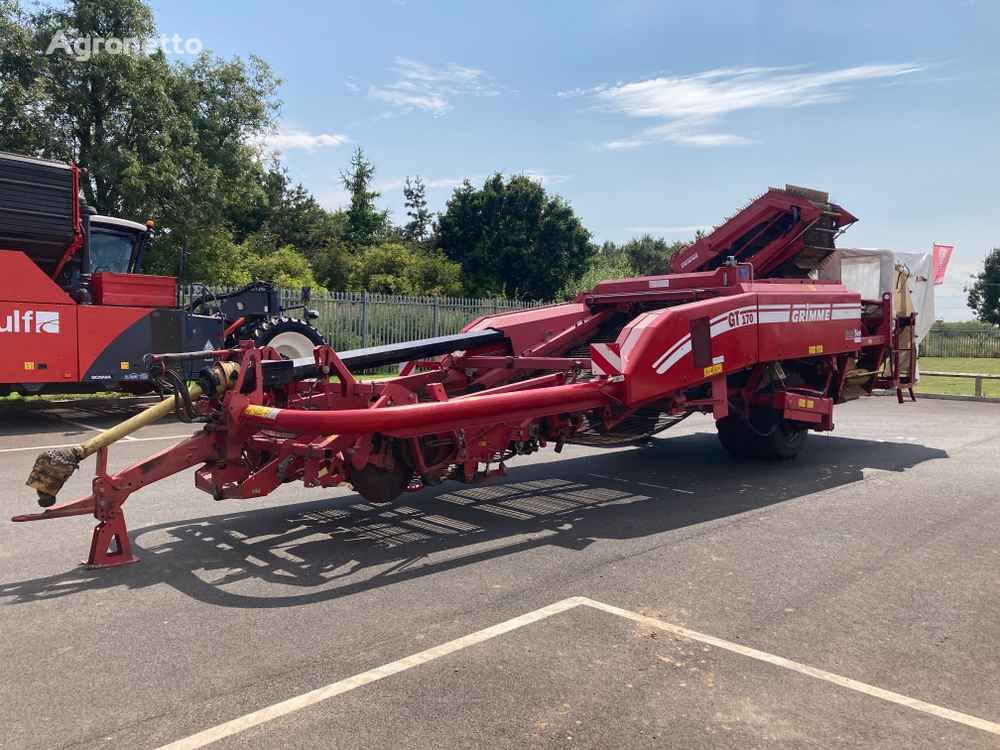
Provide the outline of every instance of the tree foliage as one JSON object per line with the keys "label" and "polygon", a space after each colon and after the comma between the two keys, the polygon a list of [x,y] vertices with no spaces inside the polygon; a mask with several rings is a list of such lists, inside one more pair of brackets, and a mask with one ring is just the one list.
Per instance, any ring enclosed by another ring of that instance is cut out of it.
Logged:
{"label": "tree foliage", "polygon": [[273,125],[278,82],[265,62],[258,59],[223,61],[202,53],[191,65],[170,64],[161,50],[150,54],[94,54],[84,61],[59,51],[43,54],[58,31],[70,37],[151,38],[157,33],[150,8],[138,0],[73,0],[63,6],[46,7],[27,15],[8,0],[3,7],[3,29],[11,32],[17,43],[0,58],[4,124],[0,131],[0,149],[78,162],[87,172],[82,187],[87,201],[101,213],[139,219],[154,215],[161,225],[173,228],[171,244],[187,243],[194,255],[203,240],[215,233],[230,208],[255,199],[261,169],[252,143]]}
{"label": "tree foliage", "polygon": [[429,250],[397,243],[385,243],[380,245],[367,248],[353,257],[350,263],[349,287],[354,290],[394,294],[448,296],[460,293],[462,288],[460,265],[449,260],[439,251]]}
{"label": "tree foliage", "polygon": [[410,177],[406,178],[403,190],[405,201],[406,212],[410,220],[403,228],[403,236],[407,241],[420,243],[426,240],[431,228],[432,213],[428,210],[426,196],[426,187],[421,177],[417,176],[411,183]]}
{"label": "tree foliage", "polygon": [[684,242],[667,243],[664,239],[645,234],[620,245],[613,242],[605,242],[593,254],[586,270],[581,277],[566,284],[559,293],[559,298],[571,298],[577,293],[591,289],[603,280],[652,275],[661,275],[669,272],[668,267],[670,258],[688,244]]}
{"label": "tree foliage", "polygon": [[540,184],[524,176],[515,176],[506,181],[499,172],[486,180],[482,188],[477,189],[467,180],[454,192],[438,222],[436,243],[449,258],[461,264],[466,289],[472,294],[487,295],[501,294],[512,297],[539,299],[551,299],[567,281],[578,277],[584,272],[593,249],[588,232],[565,201],[557,196],[549,196]]}
{"label": "tree foliage", "polygon": [[247,259],[248,270],[252,278],[272,282],[275,286],[295,289],[306,287],[316,290],[323,289],[314,276],[312,268],[307,258],[291,245],[284,245],[275,251],[260,255],[250,255]]}
{"label": "tree foliage", "polygon": [[422,178],[407,178],[404,188],[407,221],[395,228],[375,186],[375,167],[359,146],[341,177],[351,203],[344,210],[328,211],[303,186],[294,183],[276,157],[265,159],[263,143],[276,126],[279,81],[265,62],[257,58],[223,60],[206,53],[186,62],[169,60],[162,50],[136,54],[92,53],[84,60],[61,51],[44,54],[59,31],[69,38],[154,39],[157,33],[153,11],[141,0],[59,0],[27,9],[16,0],[0,0],[0,150],[76,162],[87,171],[81,187],[87,202],[103,214],[139,220],[154,218],[161,233],[143,262],[147,272],[174,274],[182,248],[187,250],[184,280],[236,285],[257,277],[288,285],[424,294],[504,295],[547,300],[580,279],[657,267],[671,249],[659,240],[640,238],[634,248],[596,257],[589,234],[566,202],[526,177],[493,175],[479,189],[466,182],[454,192],[436,228]]}
{"label": "tree foliage", "polygon": [[624,243],[621,249],[635,275],[641,276],[652,275],[660,275],[669,273],[669,262],[672,256],[687,244],[682,242],[668,243],[662,238],[654,238],[648,233]]}
{"label": "tree foliage", "polygon": [[994,325],[1000,325],[1000,247],[995,247],[985,257],[983,270],[973,278],[971,285],[966,289],[968,306],[975,311],[977,317],[980,321]]}
{"label": "tree foliage", "polygon": [[259,199],[249,203],[231,208],[228,219],[238,242],[253,234],[264,233],[272,238],[273,250],[286,243],[293,246],[312,261],[332,242],[343,240],[346,230],[346,214],[342,211],[331,212],[323,208],[311,193],[300,184],[293,184],[287,172],[275,158],[260,178]]}
{"label": "tree foliage", "polygon": [[346,213],[345,240],[354,247],[363,247],[378,243],[386,237],[389,226],[389,211],[379,211],[376,206],[376,201],[382,194],[373,188],[375,170],[374,166],[365,156],[360,145],[353,154],[349,168],[341,174],[343,186],[350,195],[350,205]]}

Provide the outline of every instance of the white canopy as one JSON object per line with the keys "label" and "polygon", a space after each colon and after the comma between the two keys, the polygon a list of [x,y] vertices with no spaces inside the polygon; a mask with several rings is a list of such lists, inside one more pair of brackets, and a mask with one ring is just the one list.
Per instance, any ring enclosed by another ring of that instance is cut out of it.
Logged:
{"label": "white canopy", "polygon": [[860,293],[863,299],[878,300],[886,292],[893,292],[896,281],[896,266],[903,266],[908,272],[908,285],[914,310],[917,314],[916,331],[918,344],[922,340],[935,321],[932,252],[903,252],[877,248],[839,248],[825,262],[819,273],[820,279],[838,280],[853,291]]}

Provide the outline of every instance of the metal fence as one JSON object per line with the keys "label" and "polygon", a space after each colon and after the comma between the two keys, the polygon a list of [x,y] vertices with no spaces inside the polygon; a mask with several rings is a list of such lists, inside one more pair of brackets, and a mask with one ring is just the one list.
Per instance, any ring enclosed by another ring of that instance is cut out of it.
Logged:
{"label": "metal fence", "polygon": [[[513,300],[445,297],[421,297],[379,294],[363,292],[327,292],[313,295],[307,306],[319,311],[319,318],[313,322],[334,348],[341,351],[369,346],[374,346],[456,333],[466,324],[478,316],[545,305],[550,303]],[[199,285],[185,285],[181,290],[182,301],[186,302],[205,293],[220,295],[235,289],[224,287],[205,288]],[[301,305],[301,291],[296,289],[283,289],[279,292],[284,307]]]}
{"label": "metal fence", "polygon": [[920,355],[927,357],[946,357],[977,358],[1000,357],[1000,330],[961,331],[932,328],[924,339],[920,346]]}

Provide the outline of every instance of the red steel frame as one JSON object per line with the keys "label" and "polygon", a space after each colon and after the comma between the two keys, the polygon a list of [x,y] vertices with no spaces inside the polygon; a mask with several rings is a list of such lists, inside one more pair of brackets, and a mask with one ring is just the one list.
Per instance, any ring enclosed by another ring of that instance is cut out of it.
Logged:
{"label": "red steel frame", "polygon": [[[839,284],[802,279],[755,279],[751,264],[726,264],[713,270],[603,282],[571,303],[490,316],[469,323],[467,332],[491,328],[503,332],[504,342],[406,365],[397,378],[358,382],[330,346],[316,347],[314,354],[318,376],[265,387],[263,362],[279,357],[246,341],[238,349],[216,352],[215,357],[240,363],[238,380],[226,393],[203,397],[196,404],[209,421],[200,433],[115,474],[107,475],[107,449],[100,453],[91,495],[14,521],[92,514],[98,519],[87,564],[105,567],[133,561],[121,507],[133,491],[195,465],[195,485],[217,499],[260,498],[289,480],[325,488],[347,482],[363,488],[373,476],[427,485],[451,478],[473,483],[503,472],[508,458],[552,444],[558,449],[585,425],[611,430],[642,408],[676,416],[700,410],[723,420],[735,410],[748,417],[754,407],[767,407],[788,421],[813,430],[833,430],[832,407],[845,399],[845,384],[860,373],[865,390],[899,382],[894,351],[898,326],[889,297],[868,303]],[[803,382],[766,387],[784,367],[809,375]]]}

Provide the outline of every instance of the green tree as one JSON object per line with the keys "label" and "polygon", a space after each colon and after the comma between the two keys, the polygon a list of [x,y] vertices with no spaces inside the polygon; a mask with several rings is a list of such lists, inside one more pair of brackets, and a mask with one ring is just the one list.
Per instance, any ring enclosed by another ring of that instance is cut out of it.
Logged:
{"label": "green tree", "polygon": [[593,249],[588,232],[565,201],[557,196],[549,196],[540,184],[524,176],[515,176],[506,181],[499,172],[486,180],[481,189],[475,189],[468,180],[455,190],[438,222],[436,243],[449,258],[461,264],[464,284],[469,293],[482,295],[497,294],[523,298],[550,299],[562,288],[584,272]]}
{"label": "green tree", "polygon": [[403,229],[403,235],[408,241],[421,243],[426,239],[431,228],[432,214],[427,208],[426,193],[426,187],[421,177],[417,176],[411,183],[410,177],[406,178],[403,189],[405,201],[406,212],[410,219]]}
{"label": "green tree", "polygon": [[342,241],[334,241],[329,244],[318,253],[313,261],[313,267],[317,278],[327,289],[336,290],[347,290],[350,284],[351,262],[352,257],[356,250]]}
{"label": "green tree", "polygon": [[984,268],[980,273],[973,277],[971,285],[965,289],[967,296],[968,306],[974,310],[978,319],[983,322],[995,325],[1000,325],[1000,247],[996,247],[989,252],[984,261]]}
{"label": "green tree", "polygon": [[662,238],[654,238],[649,234],[645,234],[626,243],[621,248],[635,274],[640,276],[669,274],[669,264],[670,258],[687,244],[683,242],[668,243]]}
{"label": "green tree", "polygon": [[578,293],[591,290],[602,281],[610,279],[620,279],[638,275],[630,262],[628,257],[621,247],[612,242],[605,242],[600,247],[591,257],[588,263],[588,267],[580,277],[571,281],[564,286],[557,295],[557,299],[571,299]]}
{"label": "green tree", "polygon": [[461,290],[461,270],[459,264],[448,260],[440,251],[430,251],[395,243],[386,243],[367,248],[353,256],[350,262],[350,287],[355,290],[394,294],[445,296],[456,294]]}
{"label": "green tree", "polygon": [[351,196],[350,206],[346,213],[345,239],[349,244],[360,247],[376,244],[386,237],[389,227],[389,211],[379,211],[374,203],[381,194],[373,188],[375,170],[374,165],[366,158],[362,149],[358,146],[353,155],[349,168],[341,173],[344,188]]}
{"label": "green tree", "polygon": [[222,61],[204,53],[190,64],[170,63],[161,50],[151,54],[110,54],[100,50],[84,61],[59,49],[44,54],[60,32],[70,39],[90,37],[150,39],[157,34],[151,9],[139,0],[74,0],[27,15],[11,0],[0,0],[0,26],[4,33],[0,64],[0,149],[76,162],[88,171],[81,187],[88,202],[101,213],[139,219],[155,216],[159,225],[173,230],[148,257],[149,269],[173,271],[180,246],[190,248],[192,272],[199,267],[197,255],[219,249],[219,229],[234,208],[260,199],[261,168],[255,143],[272,127],[278,103],[275,97],[278,82],[266,64],[258,59]]}
{"label": "green tree", "polygon": [[304,287],[308,287],[315,290],[323,289],[315,278],[308,259],[291,245],[285,245],[265,255],[248,255],[249,269],[253,278],[268,281],[279,287],[298,289]]}
{"label": "green tree", "polygon": [[262,170],[256,187],[257,199],[232,208],[227,217],[238,242],[251,235],[263,233],[272,239],[272,251],[289,243],[313,262],[329,244],[343,239],[346,229],[346,215],[344,211],[326,211],[302,184],[292,184],[286,169],[274,158],[266,170]]}

